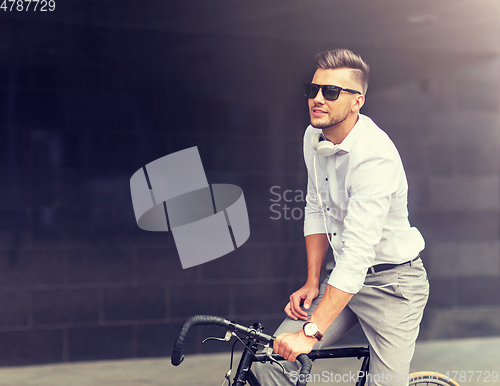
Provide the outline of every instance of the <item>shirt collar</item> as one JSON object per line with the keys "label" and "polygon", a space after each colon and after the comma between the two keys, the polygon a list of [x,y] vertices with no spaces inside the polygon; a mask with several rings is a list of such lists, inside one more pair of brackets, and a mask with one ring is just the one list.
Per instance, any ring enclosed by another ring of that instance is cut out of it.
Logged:
{"label": "shirt collar", "polygon": [[343,151],[344,152],[349,153],[352,149],[357,140],[362,136],[367,127],[366,120],[369,118],[359,113],[358,119],[356,123],[348,134],[344,139],[338,146],[339,151]]}

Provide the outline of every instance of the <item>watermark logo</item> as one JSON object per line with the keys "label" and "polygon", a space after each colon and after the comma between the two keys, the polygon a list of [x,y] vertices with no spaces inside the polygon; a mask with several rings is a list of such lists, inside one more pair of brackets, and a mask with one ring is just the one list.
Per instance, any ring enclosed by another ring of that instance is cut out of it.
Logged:
{"label": "watermark logo", "polygon": [[132,201],[137,224],[141,229],[149,231],[172,231],[183,269],[208,262],[233,251],[245,243],[250,235],[248,214],[242,188],[228,184],[208,184],[197,147],[191,147],[155,160],[133,174],[130,181]]}
{"label": "watermark logo", "polygon": [[269,218],[272,220],[279,220],[283,219],[288,220],[302,220],[304,216],[305,194],[302,190],[283,189],[279,186],[274,185],[269,190],[272,196],[269,200],[271,202],[269,209],[272,214]]}
{"label": "watermark logo", "polygon": [[[357,219],[357,221],[377,221],[384,220],[386,216],[386,212],[380,209],[390,205],[396,208],[406,205],[406,195],[396,195],[373,187],[369,187],[354,193],[350,193],[346,190],[330,191],[325,189],[315,192],[315,196],[320,195],[323,206],[323,211],[333,218],[339,220],[343,220],[347,214],[350,201],[357,202],[357,205],[350,205],[349,210],[350,216]],[[306,206],[307,198],[307,192],[299,189],[286,189],[274,184],[269,190],[271,195],[269,209],[271,213],[269,217],[272,220],[304,220],[307,210]],[[313,197],[312,200],[319,204],[319,200]],[[317,210],[320,211],[319,205]]]}

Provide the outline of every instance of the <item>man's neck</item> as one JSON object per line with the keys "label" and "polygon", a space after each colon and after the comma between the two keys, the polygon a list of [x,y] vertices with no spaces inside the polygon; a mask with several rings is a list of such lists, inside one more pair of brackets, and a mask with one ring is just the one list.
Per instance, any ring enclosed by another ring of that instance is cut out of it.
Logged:
{"label": "man's neck", "polygon": [[342,122],[337,125],[328,127],[323,129],[323,134],[326,139],[336,145],[340,144],[347,136],[350,132],[357,122],[359,118],[359,114],[354,114],[356,115],[349,116]]}

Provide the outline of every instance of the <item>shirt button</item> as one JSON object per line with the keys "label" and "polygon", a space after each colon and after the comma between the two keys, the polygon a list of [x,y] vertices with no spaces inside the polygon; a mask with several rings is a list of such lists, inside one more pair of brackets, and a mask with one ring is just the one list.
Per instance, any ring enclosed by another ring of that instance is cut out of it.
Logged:
{"label": "shirt button", "polygon": [[327,207],[327,211],[331,210],[329,209],[331,208]]}
{"label": "shirt button", "polygon": [[326,178],[326,181],[328,181],[328,178]]}

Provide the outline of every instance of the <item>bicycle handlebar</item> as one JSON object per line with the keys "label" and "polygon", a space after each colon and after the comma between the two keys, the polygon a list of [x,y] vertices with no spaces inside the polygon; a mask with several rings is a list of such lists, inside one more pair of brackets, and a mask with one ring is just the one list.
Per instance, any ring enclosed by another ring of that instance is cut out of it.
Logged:
{"label": "bicycle handlebar", "polygon": [[300,354],[297,358],[296,360],[301,364],[301,369],[296,386],[306,386],[307,382],[307,379],[311,371],[312,367],[312,362],[308,355],[304,354]]}
{"label": "bicycle handlebar", "polygon": [[[257,338],[260,342],[267,343],[271,343],[274,341],[275,337],[263,333],[251,327],[248,327],[234,323],[222,317],[207,315],[196,315],[188,318],[183,324],[175,342],[171,358],[171,363],[175,366],[180,365],[184,359],[183,350],[185,342],[191,328],[196,325],[218,325],[225,328],[229,331],[234,332],[239,332],[244,333],[253,338]],[[297,386],[305,386],[307,383],[306,379],[307,379],[312,367],[312,362],[306,354],[302,354],[297,357],[297,361],[302,364],[301,371],[298,379]]]}
{"label": "bicycle handlebar", "polygon": [[195,315],[187,319],[182,326],[180,331],[175,342],[171,359],[171,363],[175,366],[180,365],[184,359],[183,350],[186,339],[189,332],[192,327],[196,325],[208,325],[212,324],[231,329],[231,322],[223,318],[217,316],[203,315]]}

